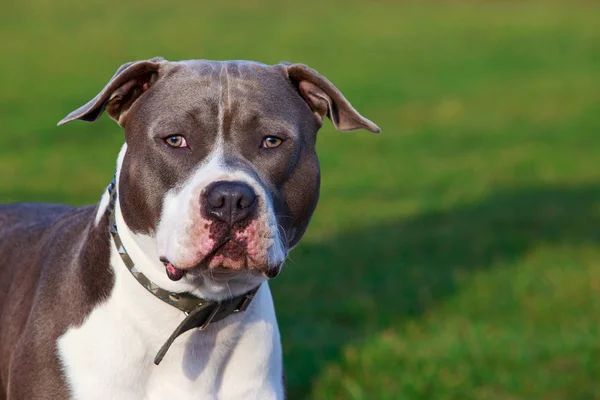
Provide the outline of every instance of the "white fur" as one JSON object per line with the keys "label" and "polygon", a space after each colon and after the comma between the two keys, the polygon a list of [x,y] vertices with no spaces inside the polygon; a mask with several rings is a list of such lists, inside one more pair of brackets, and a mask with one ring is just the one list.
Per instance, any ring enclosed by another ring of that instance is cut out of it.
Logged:
{"label": "white fur", "polygon": [[[98,206],[98,210],[95,217],[94,225],[97,226],[101,219],[105,213],[109,204],[110,199],[110,195],[108,191],[109,190],[105,190],[102,196]],[[125,143],[122,147],[119,153],[117,160],[117,170],[119,173],[127,148],[127,144]],[[118,180],[118,174],[117,172],[116,179]]]}
{"label": "white fur", "polygon": [[[60,359],[74,399],[108,399],[119,400],[175,398],[179,400],[196,399],[283,399],[282,356],[279,332],[268,283],[263,282],[253,301],[245,312],[233,315],[211,325],[204,331],[192,330],[177,338],[158,367],[153,364],[155,354],[173,331],[185,317],[182,312],[158,299],[141,286],[125,267],[111,239],[111,265],[115,278],[115,285],[108,299],[94,309],[81,326],[70,328],[57,342]],[[216,299],[239,294],[264,280],[247,278],[243,284],[221,286],[206,279],[206,285],[198,287],[187,281],[172,282],[166,276],[163,265],[158,261],[157,240],[151,236],[135,234],[127,228],[117,200],[116,207],[116,223],[124,245],[137,268],[162,288],[173,291],[191,291],[199,295]],[[175,225],[167,223],[173,215],[169,214],[178,210],[177,201],[186,190],[185,186],[179,193],[165,197],[165,213],[161,221],[163,232],[176,233]],[[198,184],[204,174],[206,180],[217,178],[210,161],[195,174],[190,184]],[[124,145],[119,155],[117,173],[117,188],[120,169],[128,147]],[[233,172],[228,172],[237,179],[248,179]]]}
{"label": "white fur", "polygon": [[109,203],[110,199],[110,194],[106,191],[105,191],[102,196],[100,202],[98,206],[98,210],[95,217],[94,225],[97,226],[100,221],[102,217],[105,213]]}

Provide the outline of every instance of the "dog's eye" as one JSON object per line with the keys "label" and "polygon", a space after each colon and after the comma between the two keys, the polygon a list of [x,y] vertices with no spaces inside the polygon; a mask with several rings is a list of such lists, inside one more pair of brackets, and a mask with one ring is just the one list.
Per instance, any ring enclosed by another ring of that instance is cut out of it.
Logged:
{"label": "dog's eye", "polygon": [[165,140],[167,144],[173,147],[177,147],[182,148],[188,147],[186,139],[183,136],[179,135],[174,135],[167,137]]}
{"label": "dog's eye", "polygon": [[279,146],[283,143],[283,139],[273,136],[268,136],[263,139],[261,146],[263,148],[274,148]]}

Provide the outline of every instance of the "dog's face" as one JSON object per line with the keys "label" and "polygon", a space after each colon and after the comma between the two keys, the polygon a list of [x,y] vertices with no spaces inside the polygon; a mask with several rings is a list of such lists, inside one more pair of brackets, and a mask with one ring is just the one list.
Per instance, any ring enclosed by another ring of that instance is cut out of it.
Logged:
{"label": "dog's face", "polygon": [[119,181],[121,209],[125,220],[132,231],[155,235],[160,258],[169,268],[170,277],[177,279],[182,271],[211,270],[212,276],[227,275],[231,271],[255,271],[275,276],[287,254],[287,250],[296,243],[304,231],[317,202],[319,187],[319,169],[315,149],[316,132],[319,125],[306,103],[287,80],[282,69],[241,62],[221,63],[201,61],[193,61],[170,66],[167,75],[157,81],[129,111],[123,123],[128,148],[124,158]]}
{"label": "dog's face", "polygon": [[70,114],[61,123],[76,119],[95,120],[104,108],[124,128],[127,148],[121,161],[118,190],[120,209],[128,228],[135,233],[150,236],[155,240],[158,255],[170,279],[202,280],[208,276],[214,280],[246,279],[251,276],[272,277],[277,276],[290,248],[296,245],[305,231],[318,200],[320,173],[315,147],[317,132],[324,116],[329,116],[339,130],[365,129],[378,132],[377,126],[359,115],[331,83],[306,66],[282,64],[271,66],[246,61],[216,62],[199,60],[176,62],[155,59],[124,65],[99,95],[86,105]]}

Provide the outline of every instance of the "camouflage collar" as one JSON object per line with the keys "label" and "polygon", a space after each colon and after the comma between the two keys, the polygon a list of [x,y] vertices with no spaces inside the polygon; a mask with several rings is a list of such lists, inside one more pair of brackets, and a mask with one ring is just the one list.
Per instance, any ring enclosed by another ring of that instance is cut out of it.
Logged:
{"label": "camouflage collar", "polygon": [[170,336],[167,341],[161,348],[154,359],[154,363],[158,365],[166,353],[172,343],[178,336],[191,329],[196,328],[203,330],[211,323],[221,320],[232,314],[245,311],[261,285],[245,293],[224,301],[212,301],[200,298],[189,293],[177,293],[165,290],[159,287],[138,270],[124,247],[118,231],[115,219],[115,206],[117,195],[115,178],[113,178],[107,189],[110,196],[109,207],[110,212],[109,221],[109,230],[119,254],[125,265],[138,282],[153,295],[168,304],[182,311],[187,316]]}

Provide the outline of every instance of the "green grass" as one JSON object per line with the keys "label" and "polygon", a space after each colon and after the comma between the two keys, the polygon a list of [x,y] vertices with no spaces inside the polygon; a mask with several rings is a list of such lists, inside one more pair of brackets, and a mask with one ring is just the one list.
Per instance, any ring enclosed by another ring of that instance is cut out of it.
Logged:
{"label": "green grass", "polygon": [[272,283],[283,339],[289,393],[291,399],[600,399],[600,113],[600,4],[593,2],[437,2],[349,1],[288,3],[260,0],[205,4],[196,1],[80,2],[28,0],[4,4],[0,19],[0,123],[0,201],[51,201],[81,204],[96,202],[112,174],[122,135],[108,117],[93,125],[75,124],[56,129],[55,122],[94,95],[122,62],[161,55],[169,59],[199,58],[305,62],[332,79],[360,111],[383,127],[382,135],[335,132],[329,123],[318,135],[323,174],[321,204],[301,245],[294,251],[282,275]]}

